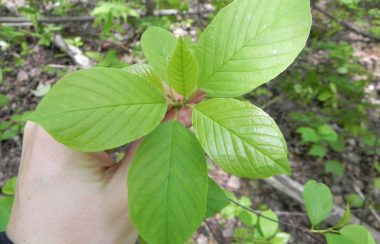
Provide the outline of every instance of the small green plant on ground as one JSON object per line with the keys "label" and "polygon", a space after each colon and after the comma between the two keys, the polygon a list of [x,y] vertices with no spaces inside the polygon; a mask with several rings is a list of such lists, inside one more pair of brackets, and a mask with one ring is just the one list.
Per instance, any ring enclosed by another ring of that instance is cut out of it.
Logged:
{"label": "small green plant on ground", "polygon": [[[150,65],[137,64],[121,69],[99,67],[76,71],[66,76],[56,84],[28,118],[44,127],[56,140],[76,150],[91,152],[115,148],[144,137],[134,157],[128,176],[128,196],[130,216],[143,239],[150,243],[184,243],[199,226],[211,209],[219,211],[222,205],[215,206],[209,199],[218,199],[222,191],[210,191],[205,153],[226,172],[245,178],[260,179],[279,174],[290,174],[291,170],[288,163],[286,143],[280,130],[271,117],[259,108],[250,103],[233,98],[247,93],[277,76],[291,64],[304,47],[311,27],[310,1],[306,0],[245,1],[235,0],[219,12],[201,36],[193,51],[184,41],[165,30],[155,27],[150,28],[141,36],[142,49]],[[195,133],[187,129],[192,124]]]}
{"label": "small green plant on ground", "polygon": [[[8,104],[8,99],[5,95],[0,93],[0,108]],[[2,85],[3,81],[3,73],[1,67],[0,69],[0,86]]]}
{"label": "small green plant on ground", "polygon": [[347,205],[345,214],[339,222],[330,228],[324,229],[319,228],[322,222],[328,218],[333,208],[333,197],[329,188],[325,185],[310,179],[305,185],[303,195],[308,217],[312,226],[311,231],[315,233],[319,233],[324,235],[328,244],[375,244],[375,242],[369,231],[364,226],[353,224],[348,225],[350,218],[350,207]]}
{"label": "small green plant on ground", "polygon": [[[282,232],[279,229],[279,220],[276,214],[270,209],[264,206],[260,210],[260,216],[259,216],[253,212],[247,210],[251,207],[252,204],[250,199],[246,197],[242,197],[238,199],[231,193],[227,192],[226,194],[232,202],[226,207],[221,211],[222,217],[228,220],[237,217],[241,224],[239,227],[235,228],[233,238],[234,238],[233,243],[246,243],[244,244],[253,243],[267,243],[284,244],[288,243],[290,236],[288,233]],[[246,209],[242,208],[241,206],[245,207]],[[238,203],[239,205],[235,204]]]}
{"label": "small green plant on ground", "polygon": [[376,130],[372,129],[369,111],[376,109],[377,105],[371,103],[365,90],[372,81],[371,74],[358,61],[354,56],[351,44],[344,42],[335,43],[321,40],[325,35],[313,33],[310,48],[306,51],[304,56],[316,53],[324,54],[319,58],[318,67],[312,67],[306,63],[298,64],[303,68],[293,71],[281,85],[281,91],[286,93],[288,97],[295,103],[300,110],[289,114],[291,120],[296,122],[297,131],[301,138],[301,143],[306,146],[306,154],[326,160],[325,171],[339,177],[344,175],[344,167],[342,163],[331,157],[335,153],[343,154],[352,146],[351,142],[354,141],[357,150],[361,150],[366,155],[378,154],[380,144]]}
{"label": "small green plant on ground", "polygon": [[127,17],[139,17],[139,13],[135,9],[130,7],[125,0],[117,0],[113,1],[102,1],[98,2],[96,6],[90,14],[95,17],[95,26],[100,26],[102,23],[102,37],[108,37],[111,35],[111,31],[114,30],[119,31],[123,31],[121,27],[121,21],[127,22]]}

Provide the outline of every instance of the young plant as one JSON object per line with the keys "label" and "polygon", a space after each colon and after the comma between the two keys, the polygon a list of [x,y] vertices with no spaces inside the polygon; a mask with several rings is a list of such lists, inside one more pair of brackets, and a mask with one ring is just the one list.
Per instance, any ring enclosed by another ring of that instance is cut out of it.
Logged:
{"label": "young plant", "polygon": [[[106,68],[92,68],[71,73],[58,82],[44,98],[29,119],[41,125],[58,141],[76,150],[91,152],[114,148],[144,138],[135,155],[128,176],[128,196],[130,216],[143,239],[150,243],[184,243],[200,225],[210,208],[219,209],[222,205],[216,206],[206,200],[220,198],[221,191],[210,191],[205,153],[226,172],[245,178],[260,179],[279,174],[290,174],[291,170],[288,164],[286,143],[280,130],[271,117],[259,108],[248,102],[234,99],[247,93],[277,76],[291,64],[304,47],[311,27],[310,0],[291,0],[257,1],[236,0],[218,13],[199,39],[194,52],[183,41],[164,29],[151,27],[142,36],[141,45],[149,64],[136,64],[122,69]],[[194,130],[186,129],[192,125]],[[215,197],[207,196],[214,193]],[[163,81],[168,87],[164,88]]]}
{"label": "young plant", "polygon": [[375,242],[369,231],[363,226],[356,224],[348,224],[350,219],[350,206],[347,205],[345,213],[340,221],[332,227],[325,229],[318,228],[321,223],[329,217],[333,207],[333,197],[329,187],[321,183],[319,183],[313,180],[309,180],[304,187],[303,196],[308,217],[312,225],[311,231],[315,233],[319,233],[324,235],[328,244],[375,244]]}
{"label": "young plant", "polygon": [[118,30],[122,30],[121,25],[121,19],[126,23],[128,16],[139,17],[139,13],[134,9],[130,7],[125,1],[121,0],[122,1],[112,1],[108,2],[102,1],[98,2],[96,6],[90,14],[95,17],[95,26],[100,26],[98,25],[103,24],[102,33],[102,37],[106,37],[110,36],[112,30],[114,29]]}
{"label": "young plant", "polygon": [[263,211],[258,211],[259,215],[247,210],[251,207],[252,203],[250,199],[246,197],[242,197],[238,200],[235,195],[227,191],[228,198],[234,201],[224,208],[221,212],[223,218],[227,219],[237,218],[243,224],[239,227],[235,228],[233,237],[234,239],[233,243],[243,243],[247,244],[262,243],[270,243],[283,244],[288,243],[290,237],[289,233],[281,232],[279,228],[279,221],[278,217],[271,209],[267,209],[267,207],[263,206]]}

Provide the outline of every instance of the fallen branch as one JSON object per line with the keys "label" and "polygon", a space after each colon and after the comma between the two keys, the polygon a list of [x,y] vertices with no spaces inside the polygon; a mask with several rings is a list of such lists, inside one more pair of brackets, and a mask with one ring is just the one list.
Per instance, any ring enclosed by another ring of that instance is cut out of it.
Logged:
{"label": "fallen branch", "polygon": [[[284,194],[288,196],[300,204],[304,204],[302,195],[303,191],[303,186],[299,183],[293,180],[289,177],[284,175],[279,175],[274,177],[263,180],[267,183]],[[327,221],[331,224],[335,224],[344,216],[345,210],[338,206],[334,205],[330,216]],[[363,225],[370,231],[376,242],[376,243],[380,243],[380,233],[376,229],[365,223]],[[355,224],[360,224],[360,219],[355,216],[356,215],[351,214],[350,223]]]}
{"label": "fallen branch", "polygon": [[[69,23],[67,22],[93,22],[96,18],[92,16],[66,16],[64,17],[40,17],[38,20],[39,23],[46,24]],[[153,15],[158,17],[163,16],[189,15],[194,15],[207,14],[213,12],[214,8],[210,5],[204,5],[201,11],[195,10],[190,10],[187,12],[180,11],[173,9],[155,10]],[[32,23],[29,19],[22,17],[0,17],[0,23],[4,25],[11,26],[16,26],[21,25],[23,26],[28,25],[32,25]],[[143,11],[138,11],[141,17],[145,17],[146,15]]]}
{"label": "fallen branch", "polygon": [[76,64],[80,66],[82,68],[87,68],[92,66],[93,62],[86,56],[85,56],[79,48],[67,43],[64,39],[60,34],[55,34],[53,40],[54,45],[58,47],[64,52],[72,58]]}
{"label": "fallen branch", "polygon": [[[379,224],[380,222],[380,217],[378,213],[376,211],[372,205],[368,205],[370,206],[367,206],[370,211],[370,212],[376,220]],[[353,187],[355,191],[363,201],[367,201],[368,200],[359,188],[355,185]]]}
{"label": "fallen branch", "polygon": [[340,20],[339,18],[333,15],[319,6],[315,4],[313,7],[313,8],[327,17],[335,21],[340,24],[348,30],[355,33],[373,40],[373,41],[380,42],[380,37],[378,36],[372,35],[372,34],[362,30],[358,27],[348,22]]}

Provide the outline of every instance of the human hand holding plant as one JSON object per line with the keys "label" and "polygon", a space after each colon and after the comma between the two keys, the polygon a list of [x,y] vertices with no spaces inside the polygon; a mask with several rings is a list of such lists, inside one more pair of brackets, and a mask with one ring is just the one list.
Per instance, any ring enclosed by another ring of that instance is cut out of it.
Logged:
{"label": "human hand holding plant", "polygon": [[117,164],[106,152],[94,153],[85,153],[77,152],[57,142],[39,126],[29,121],[25,129],[23,149],[16,194],[15,201],[7,233],[11,240],[16,243],[134,243],[137,238],[137,232],[133,227],[128,213],[127,200],[127,188],[125,181],[129,165],[138,142],[130,145],[125,159]]}
{"label": "human hand holding plant", "polygon": [[[310,0],[276,0],[272,1],[256,0],[236,0],[220,11],[202,34],[193,53],[182,38],[178,39],[168,31],[152,26],[142,36],[141,45],[149,64],[137,64],[120,69],[102,68],[93,68],[74,72],[66,76],[52,88],[29,119],[39,124],[59,142],[79,151],[95,152],[118,147],[145,137],[137,150],[128,174],[128,200],[130,217],[143,239],[149,243],[184,243],[199,226],[205,217],[210,217],[224,206],[214,207],[212,200],[225,197],[223,191],[210,191],[211,180],[207,175],[205,153],[226,172],[245,178],[260,179],[279,174],[289,174],[291,170],[287,158],[287,146],[280,129],[269,115],[249,102],[236,99],[277,76],[291,64],[304,47],[311,27]],[[194,131],[186,129],[192,124]],[[164,90],[164,82],[170,90]],[[165,117],[172,120],[163,123]],[[115,220],[119,220],[121,216],[115,216]],[[126,191],[119,191],[121,196]]]}

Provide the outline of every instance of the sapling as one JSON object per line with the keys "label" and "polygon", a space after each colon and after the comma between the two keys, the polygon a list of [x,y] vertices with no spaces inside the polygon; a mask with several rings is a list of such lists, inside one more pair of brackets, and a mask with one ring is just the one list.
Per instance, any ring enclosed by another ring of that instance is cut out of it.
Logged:
{"label": "sapling", "polygon": [[29,119],[41,125],[58,141],[76,150],[90,152],[112,149],[143,138],[135,155],[128,176],[128,198],[131,219],[143,239],[150,243],[184,243],[200,225],[205,216],[210,217],[223,207],[224,191],[215,189],[208,191],[209,180],[205,154],[228,173],[245,178],[260,179],[279,174],[291,174],[287,158],[287,147],[281,131],[271,117],[259,108],[244,100],[236,99],[276,77],[290,65],[305,46],[312,23],[309,0],[235,0],[219,12],[200,37],[194,51],[182,39],[163,29],[152,27],[146,30],[141,39],[141,46],[149,64],[135,64],[122,69],[102,68],[90,68],[70,73],[58,82],[41,102]]}

